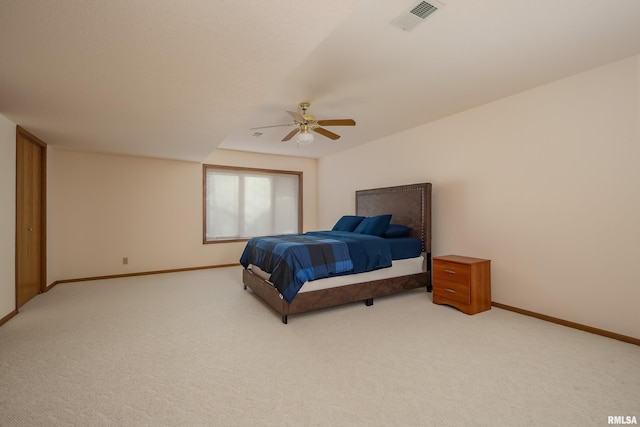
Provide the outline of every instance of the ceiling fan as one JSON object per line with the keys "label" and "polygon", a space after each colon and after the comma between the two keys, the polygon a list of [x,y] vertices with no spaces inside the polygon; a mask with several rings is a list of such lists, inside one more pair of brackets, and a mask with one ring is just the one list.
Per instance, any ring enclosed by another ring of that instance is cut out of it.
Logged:
{"label": "ceiling fan", "polygon": [[310,103],[306,102],[300,102],[299,107],[302,113],[287,111],[293,118],[293,122],[288,124],[267,126],[251,128],[251,130],[285,126],[296,126],[296,128],[287,134],[281,141],[285,142],[290,140],[297,135],[296,140],[299,144],[304,145],[312,143],[314,139],[313,134],[309,131],[313,131],[333,140],[338,140],[341,136],[320,126],[355,126],[356,122],[352,119],[341,119],[317,120],[315,116],[307,113]]}

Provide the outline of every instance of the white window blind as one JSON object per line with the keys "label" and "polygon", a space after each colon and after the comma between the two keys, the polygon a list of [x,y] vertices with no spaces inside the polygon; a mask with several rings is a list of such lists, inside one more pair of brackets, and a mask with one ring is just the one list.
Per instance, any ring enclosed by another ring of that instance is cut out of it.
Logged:
{"label": "white window blind", "polygon": [[228,169],[211,166],[205,166],[205,231],[206,241],[242,239],[258,236],[299,233],[299,205],[300,172],[274,172],[249,169],[245,170]]}

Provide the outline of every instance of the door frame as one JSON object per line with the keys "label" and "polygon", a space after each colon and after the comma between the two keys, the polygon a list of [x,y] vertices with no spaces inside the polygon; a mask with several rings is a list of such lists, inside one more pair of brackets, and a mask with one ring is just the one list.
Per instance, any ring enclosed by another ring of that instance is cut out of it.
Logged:
{"label": "door frame", "polygon": [[40,208],[41,212],[40,235],[40,273],[39,294],[47,291],[46,283],[47,249],[46,240],[47,232],[46,228],[47,222],[46,206],[47,194],[46,190],[47,174],[47,144],[18,125],[16,128],[16,202],[15,207],[16,211],[15,260],[15,303],[16,311],[18,311],[18,270],[19,266],[18,253],[18,215],[20,214],[17,201],[18,181],[18,171],[21,170],[18,164],[19,159],[18,154],[20,138],[28,139],[42,150],[42,155],[40,161],[41,177],[40,181],[41,193]]}

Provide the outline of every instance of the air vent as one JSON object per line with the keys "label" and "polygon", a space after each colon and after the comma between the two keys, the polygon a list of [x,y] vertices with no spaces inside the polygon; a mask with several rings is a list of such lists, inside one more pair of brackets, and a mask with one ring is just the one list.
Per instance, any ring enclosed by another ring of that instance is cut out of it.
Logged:
{"label": "air vent", "polygon": [[391,24],[405,31],[410,31],[425,20],[430,15],[439,9],[440,5],[436,5],[423,1],[421,1],[408,9],[392,21]]}
{"label": "air vent", "polygon": [[255,137],[259,137],[263,135],[263,133],[261,132],[254,132],[251,136]]}
{"label": "air vent", "polygon": [[422,1],[412,9],[408,12],[422,19],[424,19],[432,13],[438,9],[437,7],[424,1]]}

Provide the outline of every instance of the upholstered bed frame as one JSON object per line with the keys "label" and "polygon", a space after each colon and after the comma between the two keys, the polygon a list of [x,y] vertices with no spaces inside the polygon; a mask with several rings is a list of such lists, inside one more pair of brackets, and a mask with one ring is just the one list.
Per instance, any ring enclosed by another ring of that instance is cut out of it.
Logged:
{"label": "upholstered bed frame", "polygon": [[411,236],[422,240],[422,249],[426,258],[426,271],[420,273],[347,285],[338,287],[298,293],[294,300],[290,303],[284,300],[274,286],[247,269],[243,269],[243,281],[245,289],[249,288],[282,316],[282,322],[286,324],[288,320],[288,315],[301,313],[362,300],[367,306],[372,305],[374,298],[426,286],[427,291],[431,291],[431,191],[431,183],[416,184],[356,191],[356,214],[367,217],[384,214],[392,214],[392,222],[412,227]]}

